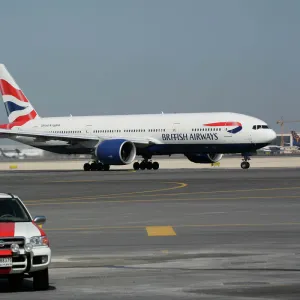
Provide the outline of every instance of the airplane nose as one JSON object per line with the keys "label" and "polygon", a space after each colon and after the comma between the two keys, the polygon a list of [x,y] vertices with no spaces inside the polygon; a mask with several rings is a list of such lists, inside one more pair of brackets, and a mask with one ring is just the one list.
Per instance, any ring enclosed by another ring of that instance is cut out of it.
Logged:
{"label": "airplane nose", "polygon": [[270,142],[271,142],[276,139],[277,135],[275,131],[271,129],[269,134],[270,138]]}

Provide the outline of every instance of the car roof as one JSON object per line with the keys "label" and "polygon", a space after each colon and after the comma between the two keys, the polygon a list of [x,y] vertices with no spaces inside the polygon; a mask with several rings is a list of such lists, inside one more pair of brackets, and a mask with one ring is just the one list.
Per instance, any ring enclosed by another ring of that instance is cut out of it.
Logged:
{"label": "car roof", "polygon": [[17,196],[9,193],[0,193],[0,198],[17,198]]}

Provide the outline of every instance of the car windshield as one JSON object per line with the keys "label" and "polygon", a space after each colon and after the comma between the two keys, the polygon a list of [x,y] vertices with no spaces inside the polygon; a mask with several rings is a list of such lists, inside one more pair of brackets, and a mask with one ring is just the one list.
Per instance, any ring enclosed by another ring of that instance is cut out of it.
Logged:
{"label": "car windshield", "polygon": [[18,199],[14,198],[0,198],[0,223],[3,222],[30,222],[31,220],[30,216],[24,208],[23,206]]}

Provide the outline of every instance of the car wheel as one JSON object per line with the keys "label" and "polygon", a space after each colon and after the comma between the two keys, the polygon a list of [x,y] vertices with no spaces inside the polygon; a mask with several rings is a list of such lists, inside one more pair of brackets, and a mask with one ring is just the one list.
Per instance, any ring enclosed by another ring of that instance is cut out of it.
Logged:
{"label": "car wheel", "polygon": [[47,290],[49,287],[49,276],[48,267],[47,269],[39,271],[33,273],[33,286],[34,290]]}

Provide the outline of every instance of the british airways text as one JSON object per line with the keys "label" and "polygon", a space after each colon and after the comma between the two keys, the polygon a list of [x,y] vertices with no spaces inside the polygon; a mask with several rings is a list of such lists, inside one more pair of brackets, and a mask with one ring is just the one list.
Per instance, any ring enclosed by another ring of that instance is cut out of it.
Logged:
{"label": "british airways text", "polygon": [[217,133],[189,133],[191,134],[183,133],[178,133],[174,134],[162,134],[162,140],[166,141],[171,140],[179,140],[177,141],[184,140],[218,140],[218,136]]}

